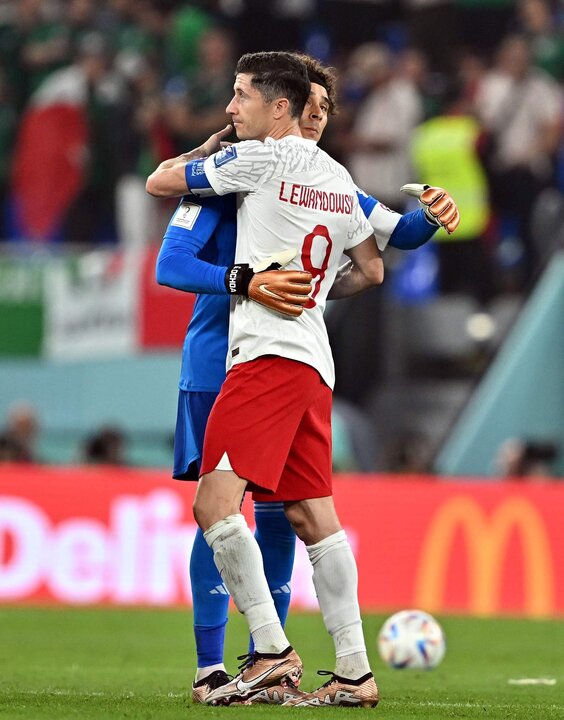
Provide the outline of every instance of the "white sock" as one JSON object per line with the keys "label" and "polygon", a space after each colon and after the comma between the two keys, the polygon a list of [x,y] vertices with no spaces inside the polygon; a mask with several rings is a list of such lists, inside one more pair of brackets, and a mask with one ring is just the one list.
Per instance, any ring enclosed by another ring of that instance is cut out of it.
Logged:
{"label": "white sock", "polygon": [[308,554],[313,567],[313,580],[324,623],[334,642],[337,661],[335,673],[350,679],[357,679],[370,671],[362,628],[362,623],[357,595],[358,576],[356,563],[345,533],[341,530],[313,545],[307,547]]}
{"label": "white sock", "polygon": [[214,560],[219,572],[239,611],[245,614],[257,653],[280,653],[290,645],[283,631],[265,578],[261,551],[242,514],[235,514],[215,523],[203,535],[214,554]]}
{"label": "white sock", "polygon": [[286,649],[290,644],[285,635],[278,620],[277,623],[265,625],[253,631],[252,634],[253,642],[257,651],[264,653],[279,653]]}
{"label": "white sock", "polygon": [[335,672],[339,676],[353,680],[357,679],[370,672],[370,667],[369,665],[366,651],[365,651],[339,657],[337,656]]}
{"label": "white sock", "polygon": [[221,671],[226,672],[226,669],[223,663],[207,666],[202,668],[198,667],[196,672],[195,683],[207,677],[216,671]]}

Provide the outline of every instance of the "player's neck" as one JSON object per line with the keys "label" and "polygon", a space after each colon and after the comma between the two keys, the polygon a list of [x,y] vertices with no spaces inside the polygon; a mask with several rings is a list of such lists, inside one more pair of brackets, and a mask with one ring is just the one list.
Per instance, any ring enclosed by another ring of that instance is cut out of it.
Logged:
{"label": "player's neck", "polygon": [[262,139],[269,137],[277,140],[290,135],[294,135],[299,137],[303,137],[300,129],[298,120],[292,120],[287,122],[273,124],[269,130]]}

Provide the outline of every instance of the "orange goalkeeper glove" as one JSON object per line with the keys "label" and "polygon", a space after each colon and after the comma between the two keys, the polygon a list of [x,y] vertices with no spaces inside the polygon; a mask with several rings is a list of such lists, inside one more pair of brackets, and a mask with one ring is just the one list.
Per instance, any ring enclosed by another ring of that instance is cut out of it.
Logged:
{"label": "orange goalkeeper glove", "polygon": [[417,198],[423,207],[426,217],[435,224],[442,227],[450,234],[454,232],[458,226],[460,221],[460,214],[454,200],[450,194],[443,188],[414,183],[410,183],[402,186],[400,191]]}
{"label": "orange goalkeeper glove", "polygon": [[308,301],[312,288],[311,282],[312,278],[310,272],[295,270],[280,270],[295,257],[297,251],[284,251],[268,258],[252,269],[248,264],[239,263],[228,268],[225,278],[225,283],[229,294],[241,295],[247,297],[260,304],[279,313],[293,317],[299,317]]}

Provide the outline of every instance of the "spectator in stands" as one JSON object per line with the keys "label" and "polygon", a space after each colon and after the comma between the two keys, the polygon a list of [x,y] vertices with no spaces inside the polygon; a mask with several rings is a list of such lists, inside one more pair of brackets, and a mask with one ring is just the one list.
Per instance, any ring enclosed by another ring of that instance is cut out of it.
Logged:
{"label": "spectator in stands", "polygon": [[166,0],[111,0],[110,5],[110,12],[104,20],[107,25],[107,30],[105,34],[112,48],[118,54],[122,53],[145,56],[154,66],[158,64],[160,69],[164,69],[167,63],[166,50],[166,37],[170,27],[171,3]]}
{"label": "spectator in stands", "polygon": [[417,175],[431,185],[449,188],[460,210],[461,222],[455,233],[451,235],[442,230],[435,235],[439,266],[439,292],[444,293],[463,292],[472,296],[482,305],[487,304],[494,294],[493,264],[483,237],[490,218],[487,178],[478,153],[478,143],[481,132],[480,125],[471,114],[465,94],[465,87],[459,80],[451,80],[443,96],[443,107],[441,112],[418,126],[414,132],[411,145],[413,162]]}
{"label": "spectator in stands", "polygon": [[[183,152],[186,147],[196,147],[203,143],[217,128],[225,125],[227,120],[225,109],[233,94],[233,65],[234,51],[232,38],[225,29],[213,28],[206,31],[200,38],[198,48],[198,64],[196,69],[186,75],[184,83],[169,83],[168,91],[165,95],[165,115],[169,129],[177,139],[178,144],[177,153]],[[180,92],[174,92],[175,84]]]}
{"label": "spectator in stands", "polygon": [[49,15],[47,4],[41,0],[17,0],[8,11],[8,22],[3,26],[0,39],[2,53],[3,67],[7,70],[9,84],[19,110],[23,109],[30,96],[53,71],[61,67],[69,61],[69,50],[67,30],[63,20]]}
{"label": "spectator in stands", "polygon": [[153,38],[137,14],[141,8],[141,4],[134,0],[109,0],[101,21],[106,36],[117,54],[122,53],[145,56],[153,56],[158,54],[158,44]]}
{"label": "spectator in stands", "polygon": [[523,36],[513,35],[506,38],[499,49],[494,68],[485,74],[477,91],[475,103],[477,114],[489,136],[488,168],[493,205],[501,224],[501,251],[510,239],[516,248],[522,242],[521,263],[516,263],[517,253],[510,258],[515,268],[515,279],[518,289],[522,289],[536,270],[537,259],[534,255],[530,233],[530,219],[533,206],[540,191],[554,182],[554,169],[560,141],[563,95],[561,89],[551,76],[533,66],[529,44]]}
{"label": "spectator in stands", "polygon": [[4,456],[8,455],[11,461],[16,462],[34,463],[39,461],[36,448],[40,427],[40,423],[38,413],[30,403],[22,401],[14,404],[7,410],[6,422],[2,437],[2,452]]}
{"label": "spectator in stands", "polygon": [[97,4],[95,0],[69,0],[65,11],[65,17],[67,40],[69,49],[68,58],[69,60],[76,56],[84,37],[93,31],[101,29],[99,20]]}
{"label": "spectator in stands", "polygon": [[150,4],[169,13],[166,30],[164,51],[166,55],[166,70],[168,76],[177,75],[189,75],[197,71],[200,62],[199,51],[200,42],[203,35],[214,27],[215,19],[208,10],[212,3],[201,0],[191,0],[187,2],[178,3],[173,0],[153,0]]}
{"label": "spectator in stands", "polygon": [[[127,131],[123,121],[126,97],[124,80],[111,68],[112,53],[106,38],[100,33],[92,32],[82,37],[77,57],[72,64],[53,73],[39,88],[32,98],[20,131],[19,155],[14,167],[15,174],[20,178],[27,177],[31,183],[39,183],[42,187],[41,201],[51,194],[56,211],[53,221],[65,241],[85,243],[111,243],[116,241],[114,198],[122,133]],[[31,218],[38,210],[38,201],[24,204],[29,188],[22,179],[17,200],[19,207],[27,206],[28,218],[22,217],[23,235],[32,223]],[[37,124],[26,136],[26,119],[30,124],[39,113],[43,113],[54,122],[47,134],[46,121]],[[62,187],[72,173],[77,176],[71,192],[61,202]],[[60,175],[66,165],[65,177],[54,187],[50,179],[57,161],[60,165]],[[69,147],[68,143],[74,136],[71,130],[78,127],[82,136],[78,146]],[[26,233],[37,239],[48,240],[53,229],[49,227],[41,233]],[[55,119],[54,112],[64,113],[65,121]],[[69,113],[73,113],[71,128],[65,126]],[[32,173],[28,172],[35,156],[36,160]]]}
{"label": "spectator in stands", "polygon": [[464,94],[472,110],[475,106],[475,98],[484,76],[487,70],[487,67],[483,57],[476,53],[469,51],[464,51],[459,54],[456,78],[457,76],[464,87]]}
{"label": "spectator in stands", "polygon": [[5,432],[0,432],[0,463],[14,463],[21,462],[20,446]]}
{"label": "spectator in stands", "polygon": [[499,448],[495,461],[500,476],[508,479],[531,478],[549,478],[554,477],[554,466],[559,456],[559,449],[557,444],[550,441],[521,438],[508,438]]}
{"label": "spectator in stands", "polygon": [[83,188],[81,193],[69,210],[63,231],[66,240],[72,242],[95,243],[116,242],[114,195],[118,172],[117,158],[120,151],[126,98],[124,82],[112,68],[112,50],[105,38],[99,33],[90,33],[81,39],[76,66],[81,71],[86,93],[82,101],[88,127],[89,143]]}
{"label": "spectator in stands", "polygon": [[489,60],[499,45],[502,39],[509,31],[515,18],[515,0],[457,0],[459,20],[459,28],[461,44],[464,48],[473,51]]}
{"label": "spectator in stands", "polygon": [[156,238],[160,236],[170,214],[170,208],[167,203],[159,203],[145,192],[145,182],[147,175],[163,160],[176,154],[176,148],[167,123],[162,94],[161,76],[156,66],[145,56],[127,51],[120,53],[116,59],[116,67],[126,82],[128,100],[125,106],[119,151],[116,155],[117,164],[116,207],[118,238],[123,247],[145,248]]}
{"label": "spectator in stands", "polygon": [[400,52],[397,57],[397,76],[416,88],[422,100],[423,112],[423,118],[428,118],[437,114],[440,104],[440,96],[444,89],[446,78],[442,75],[430,72],[429,65],[424,53],[414,48],[408,47]]}
{"label": "spectator in stands", "polygon": [[340,144],[346,165],[357,184],[386,205],[397,211],[403,211],[406,197],[400,194],[400,187],[413,179],[409,153],[409,141],[414,128],[422,118],[423,111],[422,100],[416,87],[411,81],[395,73],[393,56],[386,46],[376,43],[366,43],[352,53],[345,74],[347,83],[357,86],[362,98],[355,112],[349,132],[345,130],[336,141]]}
{"label": "spectator in stands", "polygon": [[432,71],[445,75],[450,73],[450,69],[455,65],[456,56],[460,46],[458,33],[457,10],[455,0],[402,0],[402,4],[405,8],[405,13],[410,43],[424,54]]}
{"label": "spectator in stands", "polygon": [[548,73],[561,82],[564,78],[564,34],[561,28],[557,26],[556,20],[549,0],[520,0],[518,7],[518,16],[522,31],[529,40],[535,65]]}
{"label": "spectator in stands", "polygon": [[101,428],[86,439],[83,449],[83,461],[87,464],[95,464],[126,465],[126,437],[122,430],[113,426],[106,426]]}

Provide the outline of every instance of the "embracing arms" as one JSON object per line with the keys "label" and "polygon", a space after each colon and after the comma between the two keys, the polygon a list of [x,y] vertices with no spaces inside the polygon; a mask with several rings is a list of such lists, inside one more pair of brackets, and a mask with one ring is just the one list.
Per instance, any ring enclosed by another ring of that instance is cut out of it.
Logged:
{"label": "embracing arms", "polygon": [[[375,199],[359,191],[359,200],[365,214],[373,226],[376,235],[384,240],[385,244],[404,250],[414,249],[428,242],[440,226],[444,227],[449,234],[454,232],[460,221],[460,215],[455,202],[448,192],[441,188],[418,184],[410,184],[402,186],[401,190],[418,199],[423,209],[413,211],[400,216],[379,205]],[[351,259],[340,267],[333,285],[328,295],[328,299],[339,299],[351,296],[378,283],[371,282],[370,277],[351,254]],[[390,222],[395,224],[390,234]],[[361,258],[361,263],[367,262]]]}
{"label": "embracing arms", "polygon": [[153,196],[165,198],[182,196],[188,192],[185,174],[186,164],[194,160],[205,158],[221,149],[223,139],[231,133],[232,125],[227,126],[209,137],[207,141],[193,150],[162,162],[149,176],[146,182],[146,191]]}

